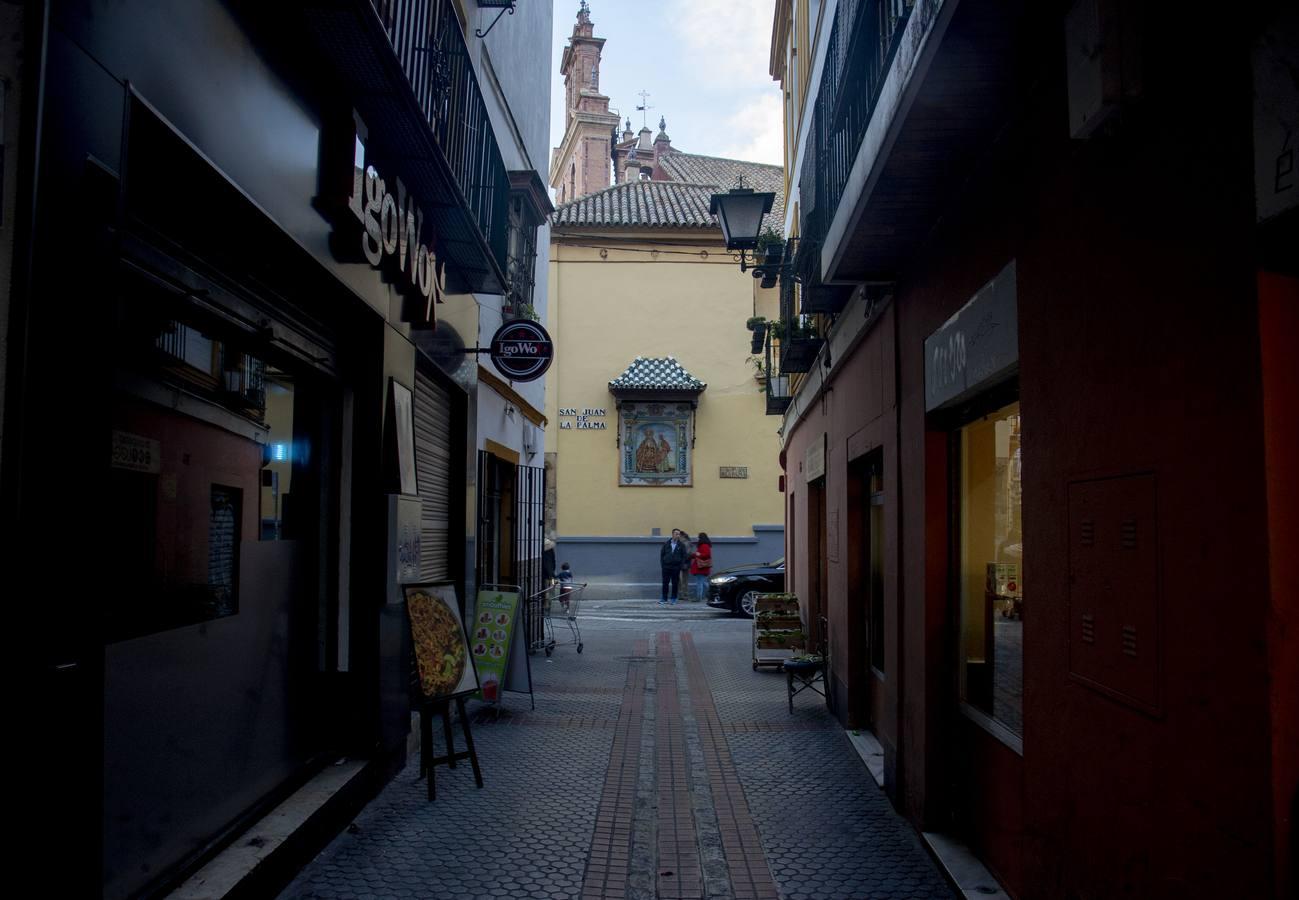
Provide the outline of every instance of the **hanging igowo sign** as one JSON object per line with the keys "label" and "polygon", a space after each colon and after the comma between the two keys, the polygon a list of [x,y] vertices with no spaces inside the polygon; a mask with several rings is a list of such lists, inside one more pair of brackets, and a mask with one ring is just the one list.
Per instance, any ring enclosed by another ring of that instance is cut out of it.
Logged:
{"label": "hanging igowo sign", "polygon": [[549,334],[539,323],[527,319],[505,322],[493,336],[489,348],[492,361],[496,368],[511,381],[526,382],[540,378],[550,366],[554,355],[554,346]]}
{"label": "hanging igowo sign", "polygon": [[479,689],[478,677],[470,653],[453,586],[449,584],[410,584],[403,587],[411,627],[412,639],[422,692],[427,699],[437,700],[470,694]]}
{"label": "hanging igowo sign", "polygon": [[692,425],[693,411],[690,403],[623,403],[619,410],[621,442],[619,483],[623,486],[690,486],[692,482]]}

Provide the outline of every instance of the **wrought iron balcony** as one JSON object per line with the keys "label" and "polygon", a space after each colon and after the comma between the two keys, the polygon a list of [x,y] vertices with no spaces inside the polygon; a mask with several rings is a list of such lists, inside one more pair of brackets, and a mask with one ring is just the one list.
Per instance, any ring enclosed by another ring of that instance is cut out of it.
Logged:
{"label": "wrought iron balcony", "polygon": [[846,306],[853,289],[847,286],[822,284],[820,262],[820,241],[804,237],[799,241],[793,264],[800,277],[799,288],[799,311],[804,315],[837,315]]}
{"label": "wrought iron balcony", "polygon": [[912,7],[915,0],[840,0],[834,15],[800,179],[801,213],[800,227],[803,237],[822,244],[830,222],[843,197],[849,176]]}
{"label": "wrought iron balcony", "polygon": [[1020,104],[1017,74],[1027,47],[1017,42],[1024,5],[943,0],[839,0],[828,29],[823,66],[802,145],[799,179],[801,237],[819,245],[817,264],[824,283],[890,282],[904,269],[970,171]]}
{"label": "wrought iron balcony", "polygon": [[779,374],[784,375],[809,372],[824,342],[818,333],[818,328],[815,318],[795,312],[795,283],[793,279],[784,279],[781,283],[780,308],[780,319],[774,324],[772,335],[779,343]]}
{"label": "wrought iron balcony", "polygon": [[765,410],[767,415],[783,415],[791,402],[790,376],[776,373],[773,367],[773,357],[778,361],[779,342],[772,340],[769,323],[763,326],[764,348],[764,358],[759,363],[759,381],[762,386],[765,398]]}
{"label": "wrought iron balcony", "polygon": [[301,0],[311,30],[325,55],[334,63],[344,83],[352,90],[351,100],[373,136],[380,135],[391,156],[398,158],[403,181],[426,205],[425,212],[436,235],[438,256],[449,264],[449,274],[460,279],[464,290],[504,294],[510,182],[452,0]]}

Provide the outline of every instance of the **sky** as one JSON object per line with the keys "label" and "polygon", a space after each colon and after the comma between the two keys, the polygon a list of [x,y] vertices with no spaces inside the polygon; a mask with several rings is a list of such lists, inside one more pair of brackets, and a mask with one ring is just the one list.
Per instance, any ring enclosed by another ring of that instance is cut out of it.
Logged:
{"label": "sky", "polygon": [[[768,73],[774,0],[656,0],[650,3],[627,0],[589,0],[595,36],[606,38],[600,72],[600,88],[624,120],[630,116],[634,132],[642,126],[639,91],[649,92],[646,122],[655,132],[662,115],[675,150],[781,165],[782,161],[782,119],[780,87]],[[576,20],[579,0],[555,0],[554,21],[551,147],[559,146],[565,126],[564,92],[559,65]]]}

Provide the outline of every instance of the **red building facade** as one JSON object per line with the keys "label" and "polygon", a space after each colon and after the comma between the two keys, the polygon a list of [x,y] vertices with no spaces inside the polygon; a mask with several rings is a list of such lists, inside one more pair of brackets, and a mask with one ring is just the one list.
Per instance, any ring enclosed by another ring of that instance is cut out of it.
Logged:
{"label": "red building facade", "polygon": [[[803,279],[803,298],[834,284],[853,289],[833,314],[813,317],[826,346],[796,389],[784,422],[789,579],[814,616],[824,615],[837,711],[847,727],[872,729],[885,751],[885,789],[918,828],[960,836],[1015,897],[1290,897],[1296,776],[1295,424],[1299,241],[1294,204],[1267,209],[1255,184],[1268,131],[1258,123],[1256,99],[1274,94],[1259,74],[1259,54],[1295,52],[1294,17],[1278,12],[1223,30],[1151,3],[1139,11],[1094,4],[1099,25],[1072,9],[1013,3],[841,3],[811,22],[811,85],[789,208],[815,273]],[[883,68],[854,73],[854,48],[833,56],[842,32],[877,41]],[[837,116],[845,89],[874,97],[864,124]],[[1101,52],[1084,60],[1071,49],[1099,27]],[[1207,68],[1194,51],[1211,38],[1220,51]],[[1100,106],[1088,92],[1089,77],[1104,85]]]}

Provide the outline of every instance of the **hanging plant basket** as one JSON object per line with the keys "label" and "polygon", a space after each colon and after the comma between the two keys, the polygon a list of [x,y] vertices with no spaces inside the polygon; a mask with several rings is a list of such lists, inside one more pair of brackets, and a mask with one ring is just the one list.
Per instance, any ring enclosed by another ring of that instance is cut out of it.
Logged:
{"label": "hanging plant basket", "polygon": [[822,338],[796,338],[787,340],[784,344],[784,350],[782,354],[780,370],[782,374],[799,373],[805,373],[810,371],[824,342]]}

